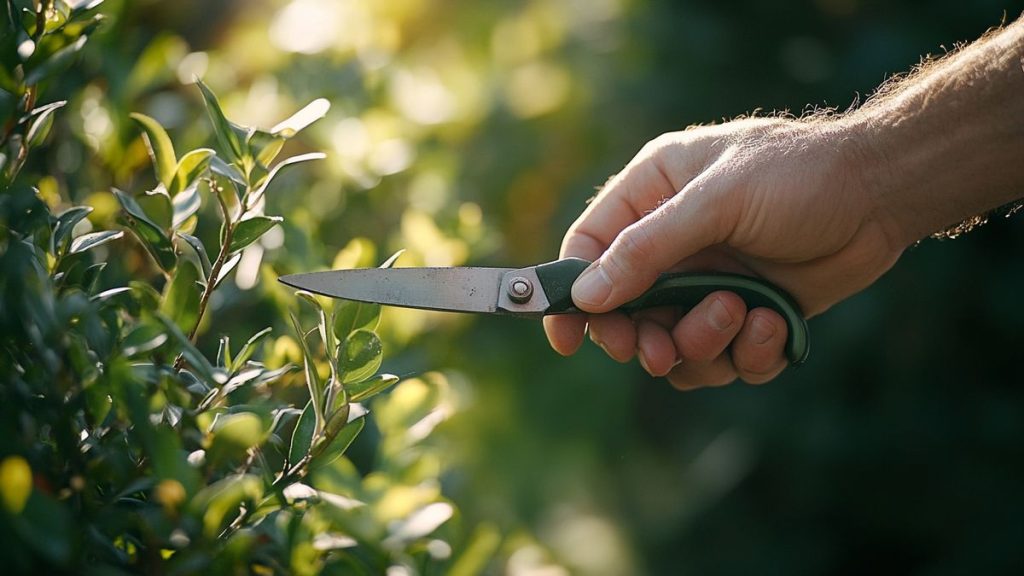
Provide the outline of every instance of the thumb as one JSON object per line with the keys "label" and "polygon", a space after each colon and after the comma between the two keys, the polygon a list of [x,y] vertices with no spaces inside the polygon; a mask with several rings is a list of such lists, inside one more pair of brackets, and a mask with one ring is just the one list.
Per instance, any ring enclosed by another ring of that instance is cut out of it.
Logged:
{"label": "thumb", "polygon": [[721,204],[710,202],[705,186],[694,180],[670,200],[620,232],[605,251],[580,276],[573,285],[572,296],[577,307],[587,312],[596,313],[606,312],[638,297],[652,285],[660,274],[670,269],[682,260],[715,243],[727,235],[727,229],[721,226],[723,212]]}

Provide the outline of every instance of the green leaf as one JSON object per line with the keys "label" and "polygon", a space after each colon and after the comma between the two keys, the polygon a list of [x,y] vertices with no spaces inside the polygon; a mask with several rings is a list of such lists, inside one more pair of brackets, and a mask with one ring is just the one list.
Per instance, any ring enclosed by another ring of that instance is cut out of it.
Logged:
{"label": "green leaf", "polygon": [[365,418],[361,417],[347,423],[334,437],[326,447],[320,451],[318,456],[311,463],[310,468],[317,469],[322,468],[331,464],[346,452],[348,448],[363,429],[365,425]]}
{"label": "green leaf", "polygon": [[241,213],[241,207],[238,190],[238,184],[232,179],[221,175],[217,171],[213,179],[214,191],[220,204],[222,212],[226,213],[227,218],[233,221],[237,219]]}
{"label": "green leaf", "polygon": [[381,341],[375,333],[367,330],[356,330],[347,337],[340,347],[338,363],[343,383],[350,383],[364,380],[375,374],[382,362],[383,351]]}
{"label": "green leaf", "polygon": [[87,268],[83,274],[81,285],[83,290],[91,294],[96,288],[100,275],[105,268],[107,264],[106,262],[101,262],[92,265]]}
{"label": "green leaf", "polygon": [[309,451],[316,428],[316,412],[312,400],[306,404],[294,429],[289,450],[288,466],[293,466],[303,459]]}
{"label": "green leaf", "polygon": [[53,124],[54,116],[54,112],[65,105],[67,101],[60,101],[39,107],[32,111],[33,118],[26,136],[26,142],[29,147],[35,147],[42,143],[48,134]]}
{"label": "green leaf", "polygon": [[325,427],[325,435],[329,438],[333,439],[340,429],[348,423],[351,409],[351,403],[345,402],[331,412]]}
{"label": "green leaf", "polygon": [[272,327],[268,327],[253,335],[243,346],[236,357],[231,362],[230,370],[235,371],[241,369],[257,350],[260,343],[270,335],[272,331]]}
{"label": "green leaf", "polygon": [[391,374],[381,374],[360,382],[354,382],[346,386],[350,402],[360,402],[366,400],[387,389],[395,384],[399,381],[399,377]]}
{"label": "green leaf", "polygon": [[164,231],[170,230],[173,219],[173,208],[171,200],[161,185],[156,190],[146,191],[143,195],[135,197],[136,201],[150,220]]}
{"label": "green leaf", "polygon": [[73,43],[62,48],[45,60],[33,68],[25,77],[24,84],[30,86],[34,85],[45,79],[55,76],[69,67],[77,53],[85,44],[87,40],[87,36],[81,36]]}
{"label": "green leaf", "polygon": [[217,278],[210,280],[214,282],[214,287],[219,286],[222,281],[228,277],[228,276],[238,264],[241,259],[242,253],[237,253],[230,257],[222,266],[219,274]]}
{"label": "green leaf", "polygon": [[126,358],[131,358],[151,351],[161,346],[169,340],[167,334],[160,325],[150,322],[141,322],[126,335],[121,345],[122,352]]}
{"label": "green leaf", "polygon": [[333,324],[333,331],[338,341],[343,341],[352,333],[357,330],[375,330],[379,324],[381,311],[381,305],[374,303],[368,303],[345,300],[336,300],[334,305]]}
{"label": "green leaf", "polygon": [[325,350],[334,350],[336,346],[336,341],[332,333],[327,331],[327,318],[326,313],[320,301],[317,296],[307,291],[299,290],[294,293],[309,303],[318,314],[318,331]]}
{"label": "green leaf", "polygon": [[324,117],[330,108],[330,102],[323,98],[318,98],[307,105],[287,119],[281,122],[271,129],[271,133],[286,138],[290,138],[317,120]]}
{"label": "green leaf", "polygon": [[255,241],[272,227],[283,221],[283,218],[278,216],[254,216],[237,223],[231,241],[229,249],[229,253],[237,252]]}
{"label": "green leaf", "polygon": [[128,216],[128,226],[140,240],[160,267],[166,271],[172,270],[176,263],[177,257],[170,239],[164,234],[163,230],[148,217],[139,205],[132,197],[117,189],[113,189],[113,193]]}
{"label": "green leaf", "polygon": [[85,234],[74,239],[71,244],[69,249],[69,253],[73,254],[86,251],[123,237],[124,232],[120,230],[116,231],[102,231],[93,233]]}
{"label": "green leaf", "polygon": [[316,425],[315,429],[318,431],[323,430],[324,422],[323,406],[324,402],[324,387],[316,367],[315,362],[306,340],[306,335],[294,314],[290,314],[304,358],[304,367],[306,380],[314,410],[316,419]]}
{"label": "green leaf", "polygon": [[262,479],[256,475],[246,474],[240,474],[226,477],[204,488],[198,492],[191,502],[189,508],[194,515],[202,517],[204,534],[209,538],[216,538],[229,521],[236,517],[240,506],[246,503],[255,504],[264,494],[264,485]]}
{"label": "green leaf", "polygon": [[233,165],[225,162],[218,156],[213,156],[210,160],[210,168],[213,173],[228,179],[242,188],[246,188],[247,184],[244,175]]}
{"label": "green leaf", "polygon": [[195,347],[188,338],[178,327],[173,321],[161,314],[157,314],[156,317],[178,344],[185,359],[199,374],[208,384],[217,384],[225,379],[218,377],[208,359],[201,353]]}
{"label": "green leaf", "polygon": [[175,175],[177,161],[172,143],[165,130],[155,119],[140,113],[131,113],[130,117],[142,128],[144,137],[159,181],[169,190]]}
{"label": "green leaf", "polygon": [[249,207],[254,206],[258,199],[263,196],[273,179],[285,168],[299,163],[327,158],[325,154],[318,152],[314,152],[295,156],[286,159],[279,163],[262,179],[256,183],[256,190],[248,202]]}
{"label": "green leaf", "polygon": [[400,249],[394,253],[379,266],[379,268],[386,269],[393,267],[393,266],[398,259],[405,251],[405,249]]}
{"label": "green leaf", "polygon": [[198,211],[201,205],[201,200],[198,188],[198,181],[191,185],[173,197],[172,204],[172,209],[171,228],[175,230],[179,230],[187,220]]}
{"label": "green leaf", "polygon": [[265,170],[269,168],[270,164],[277,156],[287,139],[257,129],[250,132],[248,139],[248,146],[254,156],[258,166]]}
{"label": "green leaf", "polygon": [[199,274],[195,266],[187,260],[180,263],[166,289],[159,311],[174,322],[186,334],[192,331],[199,319],[200,292],[197,285]]}
{"label": "green leaf", "polygon": [[76,224],[94,210],[89,206],[76,206],[67,210],[57,217],[50,240],[50,252],[55,255],[64,250],[64,241],[69,238],[72,231]]}
{"label": "green leaf", "polygon": [[242,141],[239,137],[238,129],[229,122],[224,114],[217,98],[205,83],[197,79],[196,83],[200,89],[217,138],[223,150],[232,162],[241,162],[246,155],[246,151],[242,148]]}
{"label": "green leaf", "polygon": [[175,198],[178,193],[187,189],[192,186],[197,178],[210,167],[211,159],[215,154],[215,151],[209,148],[200,148],[189,152],[182,156],[175,169],[174,176],[171,183],[168,187],[168,191],[171,197]]}
{"label": "green leaf", "polygon": [[223,414],[218,417],[213,432],[213,436],[207,455],[208,460],[215,465],[220,462],[231,461],[236,461],[244,456],[249,449],[259,445],[265,440],[266,432],[262,419],[256,414],[252,412],[239,412],[231,414]]}
{"label": "green leaf", "polygon": [[212,265],[207,252],[202,242],[196,237],[190,234],[180,232],[176,232],[177,236],[183,239],[196,253],[202,266],[203,276],[208,280],[212,269]]}

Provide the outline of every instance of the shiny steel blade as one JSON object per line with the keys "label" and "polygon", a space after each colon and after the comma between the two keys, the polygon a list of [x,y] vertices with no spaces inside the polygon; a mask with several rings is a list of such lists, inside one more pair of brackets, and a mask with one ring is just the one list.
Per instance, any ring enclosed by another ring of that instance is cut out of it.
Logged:
{"label": "shiny steel blade", "polygon": [[499,297],[504,275],[514,269],[495,268],[463,267],[459,268],[371,268],[329,271],[297,274],[280,277],[280,281],[295,288],[331,297],[396,306],[434,310],[464,312],[493,313],[498,311]]}

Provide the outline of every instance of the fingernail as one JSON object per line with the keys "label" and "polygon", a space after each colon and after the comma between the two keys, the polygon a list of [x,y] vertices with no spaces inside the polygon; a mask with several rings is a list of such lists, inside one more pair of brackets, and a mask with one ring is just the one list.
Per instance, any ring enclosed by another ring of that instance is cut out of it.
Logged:
{"label": "fingernail", "polygon": [[716,298],[707,309],[707,318],[711,325],[719,331],[723,331],[727,329],[732,325],[734,321],[728,310],[721,300]]}
{"label": "fingernail", "polygon": [[647,363],[645,356],[642,350],[638,350],[637,353],[638,360],[642,367],[649,375],[654,376],[654,375]]}
{"label": "fingernail", "polygon": [[776,329],[772,323],[760,316],[756,316],[752,322],[751,327],[751,337],[755,343],[759,345],[764,344],[770,340],[776,334]]}
{"label": "fingernail", "polygon": [[572,288],[572,296],[574,301],[587,305],[598,306],[604,303],[607,299],[611,291],[611,282],[606,273],[606,272],[596,263],[582,273],[575,282]]}

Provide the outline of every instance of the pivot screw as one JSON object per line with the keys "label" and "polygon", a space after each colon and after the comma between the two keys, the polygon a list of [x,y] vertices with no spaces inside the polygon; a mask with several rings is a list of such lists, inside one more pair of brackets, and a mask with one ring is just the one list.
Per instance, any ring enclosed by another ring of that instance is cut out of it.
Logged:
{"label": "pivot screw", "polygon": [[510,280],[507,291],[509,297],[513,302],[521,304],[529,301],[533,293],[533,285],[527,278],[521,277],[515,277]]}

